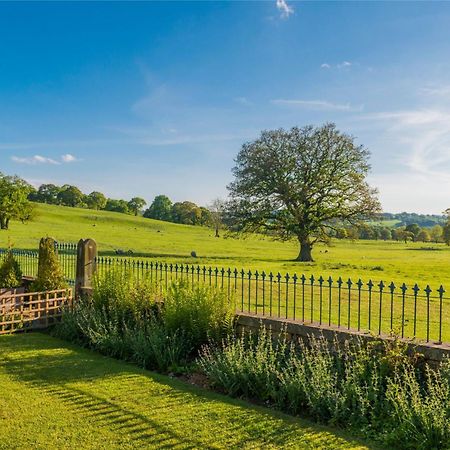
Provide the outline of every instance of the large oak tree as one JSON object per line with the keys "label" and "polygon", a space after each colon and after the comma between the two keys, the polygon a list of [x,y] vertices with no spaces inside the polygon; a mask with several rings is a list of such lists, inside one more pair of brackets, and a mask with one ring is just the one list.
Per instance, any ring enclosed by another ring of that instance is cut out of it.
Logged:
{"label": "large oak tree", "polygon": [[244,144],[236,158],[233,172],[235,179],[228,187],[230,194],[230,204],[229,211],[237,231],[248,232],[266,232],[277,238],[286,239],[297,238],[300,244],[300,250],[297,261],[312,261],[312,250],[315,243],[326,238],[330,230],[340,227],[345,223],[357,224],[380,211],[380,204],[376,195],[377,191],[369,186],[366,179],[369,169],[369,152],[362,146],[356,144],[354,138],[337,130],[334,124],[330,123],[319,127],[307,126],[303,128],[294,127],[290,130],[263,131],[258,139]]}

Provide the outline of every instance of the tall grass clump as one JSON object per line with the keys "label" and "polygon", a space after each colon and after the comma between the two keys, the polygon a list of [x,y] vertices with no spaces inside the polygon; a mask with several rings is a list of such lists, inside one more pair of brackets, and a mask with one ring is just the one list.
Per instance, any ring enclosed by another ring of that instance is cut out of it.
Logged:
{"label": "tall grass clump", "polygon": [[143,321],[151,317],[156,313],[161,302],[161,298],[158,290],[156,284],[147,278],[136,280],[131,271],[112,270],[107,272],[102,277],[98,276],[94,277],[91,303],[94,310],[101,310],[110,318],[114,318],[122,321],[128,325]]}
{"label": "tall grass clump", "polygon": [[233,315],[233,311],[231,306],[224,291],[204,286],[193,286],[184,281],[180,281],[169,286],[165,294],[162,316],[166,329],[171,333],[178,332],[182,332],[189,341],[193,349],[198,349],[204,344],[211,342],[218,342],[232,330]]}
{"label": "tall grass clump", "polygon": [[199,359],[199,364],[213,386],[230,395],[251,398],[266,402],[294,415],[306,415],[318,421],[352,429],[365,436],[378,439],[394,448],[450,448],[450,370],[448,361],[437,370],[417,364],[414,358],[409,357],[399,343],[366,343],[361,340],[350,343],[332,345],[324,338],[309,338],[307,344],[303,341],[288,343],[283,336],[275,337],[264,328],[257,336],[243,336],[226,339],[221,347],[205,348]]}

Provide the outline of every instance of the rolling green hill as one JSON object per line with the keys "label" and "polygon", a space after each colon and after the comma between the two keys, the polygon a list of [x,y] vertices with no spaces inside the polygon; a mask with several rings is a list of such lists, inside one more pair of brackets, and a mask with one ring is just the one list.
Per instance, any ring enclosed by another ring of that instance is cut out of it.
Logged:
{"label": "rolling green hill", "polygon": [[[314,249],[315,263],[300,263],[293,261],[299,251],[296,241],[284,243],[253,235],[245,239],[237,239],[224,236],[216,239],[212,230],[204,227],[175,224],[110,212],[37,204],[37,217],[31,222],[23,224],[18,222],[11,223],[10,230],[0,230],[0,246],[5,247],[10,240],[16,248],[36,249],[40,238],[44,236],[51,236],[61,241],[75,242],[81,238],[92,238],[96,240],[101,254],[114,254],[115,249],[132,250],[137,255],[163,261],[271,271],[347,277],[412,283],[429,284],[435,289],[441,283],[450,288],[450,248],[442,244],[405,243],[374,241],[334,241],[330,247],[319,245]],[[193,259],[190,255],[191,251],[195,251],[198,257]]]}

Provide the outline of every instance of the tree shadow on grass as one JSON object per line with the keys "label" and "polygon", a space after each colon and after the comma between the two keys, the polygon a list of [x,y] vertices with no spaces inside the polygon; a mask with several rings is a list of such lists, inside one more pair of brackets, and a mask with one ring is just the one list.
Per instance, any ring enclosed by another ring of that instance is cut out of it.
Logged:
{"label": "tree shadow on grass", "polygon": [[445,250],[443,248],[429,247],[421,247],[417,248],[407,248],[404,250],[413,251],[441,251]]}
{"label": "tree shadow on grass", "polygon": [[[325,428],[313,426],[281,413],[276,413],[197,388],[171,378],[140,369],[134,366],[99,355],[45,335],[36,333],[23,335],[0,337],[0,369],[27,386],[63,403],[73,413],[84,417],[96,426],[108,428],[119,436],[126,436],[138,445],[154,448],[212,448],[206,435],[202,435],[201,426],[218,426],[214,439],[226,448],[262,448],[270,446],[277,448],[298,448],[298,444],[303,443],[309,447],[313,441],[315,448],[329,448],[340,443],[342,448],[355,447],[362,444],[327,432]],[[192,421],[199,423],[198,427],[192,427]],[[217,419],[220,425],[213,425]],[[184,422],[186,427],[179,425]]]}

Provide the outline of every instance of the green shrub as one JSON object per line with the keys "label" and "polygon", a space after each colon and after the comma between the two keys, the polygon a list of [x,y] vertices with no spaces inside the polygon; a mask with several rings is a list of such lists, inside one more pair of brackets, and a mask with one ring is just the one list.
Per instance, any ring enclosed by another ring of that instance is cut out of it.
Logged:
{"label": "green shrub", "polygon": [[435,449],[450,448],[450,378],[448,377],[450,365],[447,360],[437,372],[426,366],[424,382],[420,384],[420,381],[412,369],[407,365],[401,368],[388,383],[386,396],[389,407],[390,418],[389,423],[391,430],[386,439],[388,443],[395,445],[401,442],[404,448],[417,449]]}
{"label": "green shrub", "polygon": [[22,282],[22,272],[20,266],[18,262],[15,258],[11,249],[6,254],[2,263],[0,267],[0,288],[14,288],[20,286]]}
{"label": "green shrub", "polygon": [[236,396],[244,396],[248,398],[256,398],[266,401],[276,401],[277,396],[276,392],[279,382],[279,374],[286,370],[288,361],[289,347],[284,339],[273,339],[270,333],[263,327],[258,335],[243,335],[237,338],[230,335],[224,342],[223,348],[204,347],[198,361],[200,366],[208,376],[213,386],[222,390],[229,395]]}
{"label": "green shrub", "polygon": [[231,306],[224,291],[204,286],[190,286],[188,283],[179,281],[171,284],[167,290],[164,298],[163,321],[166,328],[170,333],[178,332],[182,332],[189,341],[193,349],[198,349],[204,344],[208,342],[219,342],[232,329],[233,315],[233,311]]}
{"label": "green shrub", "polygon": [[145,327],[139,327],[126,331],[125,338],[129,343],[131,350],[131,360],[142,367],[163,372],[178,372],[183,371],[185,366],[189,364],[188,356],[192,350],[181,331],[176,331],[170,334],[161,323],[154,319],[150,319]]}
{"label": "green shrub", "polygon": [[205,348],[199,359],[199,364],[214,386],[233,396],[243,396],[268,402],[292,414],[306,414],[320,421],[352,428],[361,434],[382,440],[392,448],[430,448],[441,449],[450,448],[450,363],[446,362],[435,372],[426,365],[423,370],[402,350],[403,346],[395,342],[367,344],[361,341],[331,346],[325,338],[310,338],[307,345],[302,342],[287,344],[283,337],[275,338],[263,328],[256,339],[243,336],[226,339],[221,347]]}
{"label": "green shrub", "polygon": [[92,297],[77,302],[72,310],[65,312],[62,322],[56,326],[54,333],[60,337],[77,342],[113,357],[132,361],[144,367],[164,371],[172,370],[177,371],[191,362],[202,345],[208,342],[218,342],[229,332],[232,322],[232,312],[225,295],[221,292],[210,288],[192,288],[182,282],[171,285],[165,294],[162,307],[158,286],[148,280],[136,280],[126,271],[109,271],[104,277],[95,277]]}
{"label": "green shrub", "polygon": [[145,322],[124,321],[120,315],[109,312],[104,308],[98,308],[88,298],[77,302],[72,310],[65,310],[63,320],[53,329],[53,334],[60,338],[72,341],[100,352],[105,355],[130,361],[148,369],[155,369],[163,372],[176,371],[187,364],[187,356],[191,350],[181,332],[169,334],[161,322],[152,316]]}
{"label": "green shrub", "polygon": [[134,280],[132,272],[125,270],[112,270],[101,276],[94,277],[93,287],[92,304],[94,309],[104,311],[109,315],[118,319],[124,320],[127,324],[143,321],[157,313],[160,302],[160,296],[158,293],[157,286],[147,278],[139,280]]}
{"label": "green shrub", "polygon": [[30,290],[38,292],[56,290],[65,288],[66,286],[65,278],[58,259],[55,249],[55,241],[51,238],[42,238],[39,247],[39,261],[37,278],[32,284]]}

